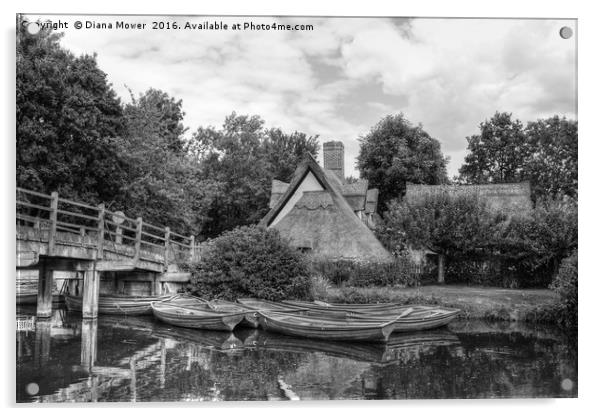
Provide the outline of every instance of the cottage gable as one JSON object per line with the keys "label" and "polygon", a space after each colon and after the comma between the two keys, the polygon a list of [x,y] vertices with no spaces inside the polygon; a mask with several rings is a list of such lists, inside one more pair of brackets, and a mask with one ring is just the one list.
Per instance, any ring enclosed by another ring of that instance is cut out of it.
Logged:
{"label": "cottage gable", "polygon": [[[261,221],[259,225],[278,230],[295,247],[305,250],[310,250],[313,256],[334,259],[346,259],[388,261],[391,256],[356,212],[355,208],[365,210],[367,190],[367,183],[352,184],[348,186],[340,182],[340,173],[323,170],[309,153],[298,167],[290,184],[285,189],[282,181],[272,183],[272,198],[270,203],[271,209]],[[366,193],[359,194],[364,188]]]}

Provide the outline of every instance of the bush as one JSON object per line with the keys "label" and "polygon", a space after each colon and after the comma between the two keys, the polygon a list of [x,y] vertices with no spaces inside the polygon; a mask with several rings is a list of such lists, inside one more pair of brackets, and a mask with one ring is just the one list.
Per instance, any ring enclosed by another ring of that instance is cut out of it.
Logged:
{"label": "bush", "polygon": [[570,328],[576,328],[578,320],[578,255],[576,250],[568,257],[563,260],[558,273],[549,287],[559,294],[560,299],[556,309],[558,323],[563,326]]}
{"label": "bush", "polygon": [[538,202],[531,215],[513,218],[501,233],[497,247],[498,255],[501,261],[501,270],[503,274],[516,280],[521,287],[548,286],[558,272],[562,260],[571,254],[577,247],[578,228],[577,219],[577,204],[570,200],[543,200]]}
{"label": "bush", "polygon": [[207,242],[204,254],[199,262],[188,267],[192,274],[193,287],[198,294],[204,297],[231,300],[241,297],[254,297],[276,301],[284,299],[311,299],[311,285],[309,267],[303,255],[288,245],[280,236],[276,230],[250,226],[252,227],[240,227],[224,233],[218,237]]}
{"label": "bush", "polygon": [[359,287],[380,286],[398,286],[405,287],[419,285],[420,277],[418,267],[411,262],[405,255],[401,257],[397,257],[391,262],[376,262],[372,261],[356,262],[348,260],[315,260],[312,264],[312,274],[321,276],[336,285],[346,285]]}

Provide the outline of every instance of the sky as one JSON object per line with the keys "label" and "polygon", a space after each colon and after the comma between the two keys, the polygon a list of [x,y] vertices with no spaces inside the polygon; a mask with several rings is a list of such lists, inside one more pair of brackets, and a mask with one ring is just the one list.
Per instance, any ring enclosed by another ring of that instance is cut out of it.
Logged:
{"label": "sky", "polygon": [[[560,27],[568,26],[576,33],[576,20],[493,19],[375,18],[243,17],[57,16],[28,16],[28,18],[67,22],[62,45],[77,54],[97,52],[97,61],[123,102],[130,102],[129,87],[136,95],[152,87],[161,90],[182,101],[189,136],[200,126],[222,126],[225,117],[231,113],[260,115],[268,127],[281,127],[285,132],[299,131],[320,137],[320,141],[340,140],[345,144],[345,175],[359,176],[355,166],[359,148],[358,140],[386,115],[402,112],[412,124],[420,124],[433,137],[440,141],[444,155],[449,157],[448,176],[455,176],[466,155],[466,137],[478,133],[480,124],[497,111],[508,111],[523,122],[556,115],[577,119],[577,36],[565,40],[559,35]],[[312,24],[312,31],[232,30],[232,25],[246,22],[257,24]],[[229,25],[228,30],[182,29],[185,23],[219,22]],[[76,20],[113,24],[113,29],[73,28]],[[179,29],[152,30],[152,21],[177,22]],[[147,24],[144,29],[115,29],[116,21]]]}

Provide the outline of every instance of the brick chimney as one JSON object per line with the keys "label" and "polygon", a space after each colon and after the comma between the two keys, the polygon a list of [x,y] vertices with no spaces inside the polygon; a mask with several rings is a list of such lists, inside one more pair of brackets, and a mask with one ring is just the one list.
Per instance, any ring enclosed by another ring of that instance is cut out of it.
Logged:
{"label": "brick chimney", "polygon": [[338,141],[331,141],[323,143],[323,148],[324,168],[333,171],[341,181],[341,183],[345,183],[344,168],[344,146],[342,142]]}

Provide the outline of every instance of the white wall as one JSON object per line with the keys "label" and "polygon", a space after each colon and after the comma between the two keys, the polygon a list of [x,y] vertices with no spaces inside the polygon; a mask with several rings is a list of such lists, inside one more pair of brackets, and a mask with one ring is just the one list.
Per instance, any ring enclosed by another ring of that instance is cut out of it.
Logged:
{"label": "white wall", "polygon": [[309,191],[320,191],[324,190],[312,172],[308,172],[306,176],[295,192],[290,198],[287,203],[268,227],[272,227],[275,225],[290,212],[296,203],[302,196],[304,192]]}

